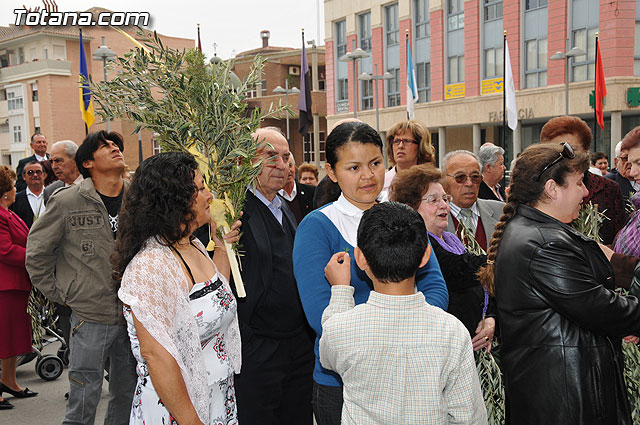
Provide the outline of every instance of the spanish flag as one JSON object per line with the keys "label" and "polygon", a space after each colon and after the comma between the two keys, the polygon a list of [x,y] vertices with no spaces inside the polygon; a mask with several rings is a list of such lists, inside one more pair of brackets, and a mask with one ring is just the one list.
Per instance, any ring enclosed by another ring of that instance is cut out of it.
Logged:
{"label": "spanish flag", "polygon": [[80,107],[83,121],[86,123],[87,130],[92,125],[95,119],[94,116],[94,110],[89,87],[87,66],[82,36],[82,31],[80,28],[80,37],[79,41],[80,59],[79,85]]}

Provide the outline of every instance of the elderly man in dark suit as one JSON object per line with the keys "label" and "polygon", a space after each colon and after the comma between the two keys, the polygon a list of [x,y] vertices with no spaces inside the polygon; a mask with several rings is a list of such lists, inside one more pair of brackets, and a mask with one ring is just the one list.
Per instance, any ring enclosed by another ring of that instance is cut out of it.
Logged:
{"label": "elderly man in dark suit", "polygon": [[16,194],[16,199],[14,204],[9,208],[14,212],[25,222],[30,229],[35,220],[44,213],[45,209],[43,187],[44,189],[44,169],[38,161],[35,160],[25,165],[22,173],[24,181],[26,182],[26,188]]}
{"label": "elderly man in dark suit", "polygon": [[273,424],[312,425],[311,401],[313,368],[314,364],[313,339],[304,315],[293,272],[292,251],[294,238],[297,226],[295,218],[284,199],[277,192],[285,186],[290,151],[287,141],[278,129],[270,127],[257,130],[254,136],[261,144],[259,155],[264,160],[255,190],[249,187],[243,212],[240,244],[243,279],[247,296],[238,300],[238,315],[242,340],[243,369],[235,380],[239,419],[240,423],[269,425]]}
{"label": "elderly man in dark suit", "polygon": [[16,170],[17,177],[16,186],[16,190],[19,192],[26,188],[26,184],[22,173],[26,165],[31,162],[36,161],[40,162],[49,159],[49,155],[47,153],[48,143],[45,135],[40,133],[34,133],[31,137],[30,146],[34,154],[19,161]]}
{"label": "elderly man in dark suit", "polygon": [[295,178],[296,171],[295,160],[290,151],[289,155],[288,168],[288,173],[284,188],[279,191],[279,193],[286,201],[296,219],[296,223],[299,224],[306,215],[313,210],[313,200],[315,191],[315,187],[298,182]]}
{"label": "elderly man in dark suit", "polygon": [[621,195],[624,201],[628,199],[635,194],[639,187],[638,183],[630,177],[631,163],[628,161],[629,157],[629,150],[621,150],[622,142],[621,140],[615,147],[615,155],[614,159],[615,167],[607,174],[603,177],[615,181],[620,187]]}
{"label": "elderly man in dark suit", "polygon": [[501,215],[504,203],[499,201],[478,199],[479,188],[482,178],[480,164],[476,155],[469,151],[463,150],[458,150],[449,153],[443,158],[442,172],[446,175],[445,190],[453,197],[450,208],[447,231],[454,233],[459,229],[460,222],[470,229],[479,245],[486,251],[494,231],[495,226]]}

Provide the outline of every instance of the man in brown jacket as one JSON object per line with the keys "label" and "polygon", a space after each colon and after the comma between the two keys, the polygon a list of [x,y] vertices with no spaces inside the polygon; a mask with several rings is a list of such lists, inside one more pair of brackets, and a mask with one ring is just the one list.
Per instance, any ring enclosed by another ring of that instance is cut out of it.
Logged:
{"label": "man in brown jacket", "polygon": [[117,296],[117,284],[112,278],[111,256],[117,231],[118,215],[125,186],[121,176],[125,166],[123,155],[123,140],[119,134],[101,131],[88,135],[76,153],[75,161],[84,179],[80,184],[60,189],[49,201],[46,212],[37,220],[28,237],[26,265],[33,284],[51,300],[70,307],[72,311],[69,373],[70,393],[63,424],[93,424],[102,386],[105,362],[109,359],[110,397],[105,424],[127,424],[136,382],[135,365],[122,312],[122,305]]}

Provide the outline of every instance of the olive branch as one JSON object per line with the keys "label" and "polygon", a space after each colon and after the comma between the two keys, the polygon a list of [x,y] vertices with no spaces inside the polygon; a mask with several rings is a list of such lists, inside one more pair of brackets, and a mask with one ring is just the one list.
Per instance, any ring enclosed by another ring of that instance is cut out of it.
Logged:
{"label": "olive branch", "polygon": [[[228,231],[244,206],[247,187],[255,185],[263,163],[257,152],[261,142],[251,137],[264,118],[279,117],[282,112],[291,113],[290,107],[271,104],[268,110],[250,109],[247,100],[249,92],[262,80],[263,58],[256,57],[246,78],[242,82],[232,73],[233,61],[205,65],[204,55],[196,49],[180,51],[166,47],[154,31],[153,37],[145,39],[140,43],[130,37],[136,47],[110,65],[119,69],[117,75],[110,81],[95,83],[90,79],[92,94],[99,107],[98,112],[103,118],[123,118],[136,124],[134,133],[142,129],[153,130],[163,150],[189,152],[196,158],[208,188],[216,198],[210,207],[211,215],[218,228],[218,234]],[[232,247],[225,242],[238,296],[245,297],[237,259],[237,246]],[[207,249],[212,250],[214,245],[211,241]]]}

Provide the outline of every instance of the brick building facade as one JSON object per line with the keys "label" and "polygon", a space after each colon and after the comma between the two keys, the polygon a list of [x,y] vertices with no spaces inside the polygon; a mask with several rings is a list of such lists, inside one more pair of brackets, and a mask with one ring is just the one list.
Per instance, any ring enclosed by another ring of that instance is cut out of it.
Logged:
{"label": "brick building facade", "polygon": [[[397,122],[406,119],[406,59],[405,36],[408,32],[419,91],[423,93],[415,107],[416,118],[429,126],[439,157],[454,149],[478,150],[483,142],[501,143],[503,137],[502,122],[502,34],[506,31],[516,92],[519,123],[514,133],[507,129],[505,146],[508,160],[538,139],[541,126],[550,118],[565,113],[566,65],[569,69],[569,113],[584,118],[593,129],[593,110],[589,103],[589,95],[594,89],[595,57],[595,34],[599,33],[600,46],[608,93],[604,105],[605,130],[597,129],[593,149],[611,154],[616,143],[631,129],[640,124],[640,106],[629,100],[640,95],[640,0],[613,2],[601,0],[410,0],[353,2],[325,0],[325,39],[327,74],[327,120],[329,125],[352,114],[356,105],[358,118],[375,125],[375,105],[380,107],[380,128],[383,132]],[[379,74],[399,68],[399,78],[378,82],[379,97],[370,104],[361,102],[365,81],[358,81],[358,98],[354,103],[352,63],[339,62],[339,57],[359,46],[370,53],[370,59],[360,60],[358,75],[372,62]],[[556,51],[566,53],[574,47],[582,48],[587,54],[567,59],[551,60]],[[396,105],[392,93],[400,86],[400,104]],[[366,21],[370,29],[361,26]]]}

